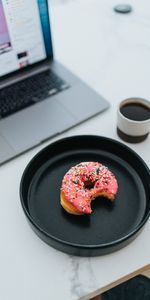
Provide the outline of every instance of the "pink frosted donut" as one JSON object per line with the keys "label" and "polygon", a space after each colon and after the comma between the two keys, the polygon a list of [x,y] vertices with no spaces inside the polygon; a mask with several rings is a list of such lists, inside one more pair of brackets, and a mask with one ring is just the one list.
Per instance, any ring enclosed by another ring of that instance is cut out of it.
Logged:
{"label": "pink frosted donut", "polygon": [[99,196],[103,196],[113,201],[115,197],[118,190],[118,184],[114,174],[105,166],[98,162],[83,162],[71,168],[64,176],[62,183],[60,196],[61,204],[66,211],[70,213],[79,215],[84,214],[89,214],[92,212],[91,207],[91,201],[95,199],[95,198]]}

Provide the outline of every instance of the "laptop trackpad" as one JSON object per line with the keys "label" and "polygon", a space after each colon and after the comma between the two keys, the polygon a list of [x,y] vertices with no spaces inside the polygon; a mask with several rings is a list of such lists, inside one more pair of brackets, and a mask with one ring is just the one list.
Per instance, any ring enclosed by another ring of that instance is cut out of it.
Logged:
{"label": "laptop trackpad", "polygon": [[53,136],[64,131],[69,127],[71,127],[74,122],[74,117],[68,114],[64,107],[55,100],[49,99],[43,102],[39,103],[21,111],[15,114],[10,118],[6,119],[7,122],[5,122],[5,118],[1,123],[0,130],[3,136],[7,139],[9,143],[16,151],[20,152],[32,147],[48,138]]}

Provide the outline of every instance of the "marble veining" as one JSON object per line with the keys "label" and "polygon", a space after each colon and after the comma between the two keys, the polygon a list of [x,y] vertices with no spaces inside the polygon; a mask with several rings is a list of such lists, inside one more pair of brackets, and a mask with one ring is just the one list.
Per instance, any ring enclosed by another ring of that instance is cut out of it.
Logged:
{"label": "marble veining", "polygon": [[[75,300],[79,299],[81,296],[87,294],[96,289],[97,284],[97,280],[95,276],[95,273],[92,267],[91,258],[89,257],[79,257],[69,256],[70,260],[71,267],[70,278],[70,285],[71,293]],[[81,286],[81,282],[83,283]]]}

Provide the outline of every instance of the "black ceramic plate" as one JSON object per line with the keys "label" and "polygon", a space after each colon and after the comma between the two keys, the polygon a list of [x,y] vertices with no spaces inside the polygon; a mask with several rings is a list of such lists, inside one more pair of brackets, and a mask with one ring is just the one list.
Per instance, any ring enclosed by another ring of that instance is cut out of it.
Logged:
{"label": "black ceramic plate", "polygon": [[[150,171],[142,159],[132,150],[123,144],[111,139],[97,136],[76,136],[60,140],[48,146],[38,153],[31,161],[26,168],[22,177],[20,188],[21,203],[26,216],[33,229],[41,239],[58,250],[71,254],[82,256],[95,256],[112,252],[122,248],[130,242],[139,234],[150,214]],[[113,204],[108,200],[100,197],[93,201],[92,205],[93,213],[90,215],[77,216],[68,214],[60,205],[60,189],[63,176],[71,167],[83,161],[97,161],[107,166],[115,175],[117,179],[119,187],[118,193]]]}

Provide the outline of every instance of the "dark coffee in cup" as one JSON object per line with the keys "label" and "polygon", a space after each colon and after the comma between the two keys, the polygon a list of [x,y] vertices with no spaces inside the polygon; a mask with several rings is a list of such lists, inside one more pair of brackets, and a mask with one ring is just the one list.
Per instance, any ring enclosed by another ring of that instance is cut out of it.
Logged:
{"label": "dark coffee in cup", "polygon": [[127,118],[136,121],[144,121],[150,119],[150,109],[145,105],[140,103],[134,102],[132,103],[128,103],[120,107],[120,112]]}
{"label": "dark coffee in cup", "polygon": [[148,136],[150,128],[150,102],[147,100],[140,98],[130,98],[121,102],[118,111],[117,134],[118,132],[119,137],[124,140],[131,143],[141,142],[142,141]]}

